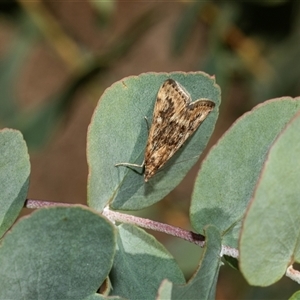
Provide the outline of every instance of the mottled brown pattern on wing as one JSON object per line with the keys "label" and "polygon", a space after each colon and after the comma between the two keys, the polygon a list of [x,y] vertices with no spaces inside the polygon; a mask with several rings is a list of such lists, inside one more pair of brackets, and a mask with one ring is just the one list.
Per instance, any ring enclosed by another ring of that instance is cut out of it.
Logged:
{"label": "mottled brown pattern on wing", "polygon": [[149,133],[145,154],[145,172],[144,177],[146,182],[165,164],[202,123],[215,106],[213,101],[201,99],[191,102],[191,97],[177,82],[171,79],[167,79],[162,85],[158,92],[156,103],[154,109],[152,124]]}

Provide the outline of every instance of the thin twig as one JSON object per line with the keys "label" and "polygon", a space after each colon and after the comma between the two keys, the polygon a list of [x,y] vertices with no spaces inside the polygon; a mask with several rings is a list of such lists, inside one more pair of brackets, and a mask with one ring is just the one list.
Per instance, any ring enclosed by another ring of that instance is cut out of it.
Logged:
{"label": "thin twig", "polygon": [[138,217],[117,212],[105,208],[102,214],[112,221],[122,222],[137,225],[143,228],[149,229],[160,232],[166,233],[173,236],[178,237],[185,240],[200,246],[200,247],[204,247],[205,242],[205,238],[203,235],[194,233],[195,232],[185,230],[181,228],[162,223],[147,219]]}
{"label": "thin twig", "polygon": [[[200,247],[204,247],[205,243],[205,238],[203,235],[195,233],[191,231],[185,230],[181,228],[158,222],[152,220],[134,216],[113,211],[106,207],[102,213],[106,217],[113,222],[122,222],[136,225],[143,228],[165,233],[172,236],[180,238],[200,246]],[[54,202],[39,200],[31,199],[27,199],[25,203],[24,207],[32,209],[57,206],[73,206],[73,204],[68,203]],[[222,245],[222,249],[221,256],[226,255],[238,258],[238,250],[227,246]]]}
{"label": "thin twig", "polygon": [[221,256],[226,255],[234,258],[238,258],[239,256],[239,251],[237,249],[229,247],[230,246],[222,245]]}
{"label": "thin twig", "polygon": [[32,199],[26,199],[24,206],[25,208],[34,209],[42,208],[46,207],[61,206],[73,206],[73,204],[67,203],[53,202],[40,200]]}
{"label": "thin twig", "polygon": [[[102,214],[113,222],[121,222],[133,224],[139,226],[143,228],[149,229],[160,232],[166,233],[173,236],[178,237],[185,240],[200,246],[203,247],[205,243],[205,238],[203,235],[194,233],[195,232],[185,230],[177,227],[147,219],[125,214],[113,211],[105,208]],[[27,199],[25,203],[24,207],[32,209],[57,206],[72,206],[72,204],[66,203],[54,202],[46,201],[31,199]]]}
{"label": "thin twig", "polygon": [[[110,221],[115,222],[122,222],[136,225],[140,227],[168,234],[185,240],[200,246],[200,247],[204,247],[205,243],[205,238],[203,235],[188,231],[181,228],[177,227],[154,221],[147,219],[125,214],[113,211],[106,207],[102,214],[107,217]],[[26,199],[24,207],[32,209],[43,208],[47,207],[60,206],[74,206],[74,204],[66,203],[54,202],[38,200],[30,199]],[[239,251],[236,249],[228,246],[222,245],[222,250],[219,256],[227,255],[235,258],[239,258]],[[300,284],[300,271],[293,269],[292,265],[287,268],[286,272],[286,276],[290,278]]]}

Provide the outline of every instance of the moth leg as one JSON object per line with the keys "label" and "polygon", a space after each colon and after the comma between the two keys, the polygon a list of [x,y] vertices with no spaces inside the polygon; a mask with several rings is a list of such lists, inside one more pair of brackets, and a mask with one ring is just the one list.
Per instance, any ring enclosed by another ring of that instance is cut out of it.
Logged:
{"label": "moth leg", "polygon": [[133,167],[140,168],[144,168],[145,164],[145,162],[144,159],[141,165],[137,164],[127,163],[121,163],[115,164],[115,167],[122,166],[128,167],[131,168],[135,168]]}
{"label": "moth leg", "polygon": [[150,130],[149,121],[148,123],[148,119],[145,115],[144,118],[145,119],[148,131],[148,134]]}
{"label": "moth leg", "polygon": [[[144,168],[145,166],[145,161],[144,159],[141,165],[137,164],[127,163],[119,163],[115,164],[115,167],[123,166],[131,168]],[[146,122],[148,132],[148,134],[150,129],[148,119],[145,115],[144,118]]]}

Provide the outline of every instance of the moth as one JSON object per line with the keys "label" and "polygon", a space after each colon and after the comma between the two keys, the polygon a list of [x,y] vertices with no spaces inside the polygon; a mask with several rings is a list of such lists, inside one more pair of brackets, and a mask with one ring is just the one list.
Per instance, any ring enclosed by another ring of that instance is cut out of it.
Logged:
{"label": "moth", "polygon": [[158,92],[153,114],[152,123],[150,128],[143,162],[141,165],[126,163],[119,163],[114,166],[140,167],[144,169],[144,177],[145,183],[156,174],[184,143],[196,130],[207,117],[215,106],[214,102],[208,99],[199,99],[192,102],[191,96],[179,83],[172,79],[167,79],[162,85]]}

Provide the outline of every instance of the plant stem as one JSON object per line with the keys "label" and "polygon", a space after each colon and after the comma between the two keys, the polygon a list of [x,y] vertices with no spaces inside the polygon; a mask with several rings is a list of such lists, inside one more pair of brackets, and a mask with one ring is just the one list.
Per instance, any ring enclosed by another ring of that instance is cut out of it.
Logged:
{"label": "plant stem", "polygon": [[203,235],[195,233],[194,232],[185,230],[181,228],[162,223],[147,219],[138,217],[117,212],[105,208],[102,214],[112,221],[122,222],[137,225],[143,228],[149,229],[160,232],[166,233],[173,236],[178,237],[185,240],[200,246],[200,247],[204,247],[205,242],[205,238]]}
{"label": "plant stem", "polygon": [[[105,208],[102,214],[106,217],[113,222],[121,222],[133,224],[139,226],[143,228],[149,229],[160,232],[166,233],[173,236],[178,237],[185,240],[200,246],[200,247],[204,247],[205,242],[205,238],[203,235],[188,231],[181,228],[158,222],[143,218],[121,213],[110,210],[107,208]],[[43,200],[27,199],[25,203],[24,207],[34,209],[46,207],[61,206],[72,206],[72,204],[56,202],[44,201]]]}
{"label": "plant stem", "polygon": [[[122,222],[136,225],[143,228],[165,233],[185,240],[200,246],[200,247],[204,247],[205,243],[205,238],[203,235],[195,233],[191,231],[185,230],[181,228],[158,222],[152,220],[134,216],[110,210],[107,206],[103,211],[102,214],[106,217],[112,222]],[[44,200],[27,199],[25,203],[24,207],[32,209],[43,208],[47,207],[60,206],[74,206],[74,204],[57,202],[43,201]],[[221,256],[226,255],[237,258],[239,254],[238,255],[238,250],[227,246],[222,245],[222,249]]]}
{"label": "plant stem", "polygon": [[26,199],[24,206],[25,208],[34,209],[47,207],[60,206],[73,206],[73,204],[66,203],[54,202],[40,200],[32,199]]}

